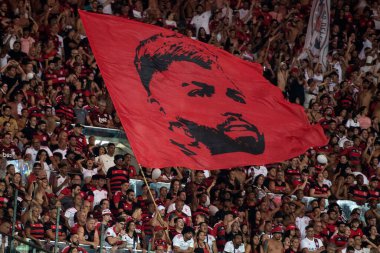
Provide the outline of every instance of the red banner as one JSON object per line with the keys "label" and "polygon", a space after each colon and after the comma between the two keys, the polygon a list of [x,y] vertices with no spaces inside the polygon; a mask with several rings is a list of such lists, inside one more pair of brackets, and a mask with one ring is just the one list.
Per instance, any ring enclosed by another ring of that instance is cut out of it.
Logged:
{"label": "red banner", "polygon": [[262,75],[261,65],[246,62],[218,48],[196,41],[162,28],[113,16],[100,15],[81,11],[80,14],[92,49],[109,92],[138,162],[147,167],[157,167],[180,166],[196,169],[217,169],[248,165],[257,165],[282,161],[298,155],[313,146],[321,146],[326,144],[327,140],[320,126],[310,125],[302,107],[285,101],[279,89],[268,82]]}

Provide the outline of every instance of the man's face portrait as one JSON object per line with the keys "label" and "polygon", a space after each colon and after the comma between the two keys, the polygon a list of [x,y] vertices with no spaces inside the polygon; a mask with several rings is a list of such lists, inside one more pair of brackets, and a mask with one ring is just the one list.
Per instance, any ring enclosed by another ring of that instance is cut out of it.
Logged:
{"label": "man's face portrait", "polygon": [[[186,45],[184,39],[175,35],[165,36],[159,34],[142,41],[136,50],[135,65],[148,96],[148,102],[160,112],[167,122],[168,131],[173,133],[168,141],[188,156],[194,156],[206,149],[212,155],[216,155],[235,152],[243,152],[256,155],[264,153],[265,148],[265,142],[263,130],[257,128],[254,123],[246,119],[245,114],[250,108],[246,103],[245,96],[235,83],[227,77],[218,62],[218,57],[201,44]],[[179,78],[169,73],[181,73],[183,77]],[[189,69],[199,75],[190,74]]]}

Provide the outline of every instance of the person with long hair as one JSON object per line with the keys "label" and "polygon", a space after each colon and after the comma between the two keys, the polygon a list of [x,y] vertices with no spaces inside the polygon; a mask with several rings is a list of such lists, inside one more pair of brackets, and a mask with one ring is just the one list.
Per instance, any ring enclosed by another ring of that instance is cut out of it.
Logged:
{"label": "person with long hair", "polygon": [[129,221],[126,225],[126,232],[124,236],[123,234],[123,241],[127,242],[126,243],[126,248],[130,250],[131,251],[135,250],[139,250],[141,249],[140,240],[136,232],[136,223],[133,221]]}
{"label": "person with long hair", "polygon": [[254,234],[252,237],[251,242],[251,252],[254,253],[260,253],[260,247],[261,245],[260,240],[260,236],[258,234]]}
{"label": "person with long hair", "polygon": [[300,252],[299,250],[300,242],[299,238],[295,237],[293,237],[290,241],[290,247],[284,252],[287,253],[296,253]]}
{"label": "person with long hair", "polygon": [[216,243],[216,238],[212,235],[210,234],[210,230],[208,224],[205,222],[201,222],[199,225],[199,231],[201,231],[205,233],[206,234],[205,239],[205,243],[209,244],[208,245],[209,250],[210,248],[210,253],[217,253],[218,251]]}
{"label": "person with long hair", "polygon": [[25,224],[25,233],[26,237],[30,239],[35,243],[38,245],[42,245],[41,244],[39,240],[44,239],[44,234],[45,234],[43,222],[39,218],[41,214],[42,210],[41,206],[37,205],[32,205],[27,214],[27,216]]}
{"label": "person with long hair", "polygon": [[260,174],[254,180],[253,184],[254,190],[258,199],[262,199],[269,191],[264,185],[265,177],[264,175]]}
{"label": "person with long hair", "polygon": [[37,154],[36,157],[36,162],[40,163],[42,168],[46,173],[48,181],[50,178],[51,170],[48,164],[50,163],[50,160],[47,151],[43,149],[40,149]]}
{"label": "person with long hair", "polygon": [[36,183],[31,184],[28,190],[28,194],[32,197],[32,202],[35,204],[45,207],[47,207],[49,203],[48,193],[52,192],[51,188],[46,177],[39,177]]}
{"label": "person with long hair", "polygon": [[206,238],[207,234],[201,230],[199,230],[196,235],[196,237],[194,243],[194,253],[212,253],[211,249],[209,247],[208,243],[206,242]]}
{"label": "person with long hair", "polygon": [[22,176],[21,173],[17,172],[16,172],[13,177],[10,181],[10,183],[14,185],[18,190],[24,192],[26,191],[25,186],[22,180]]}
{"label": "person with long hair", "polygon": [[249,218],[251,226],[251,234],[258,234],[265,230],[264,229],[265,221],[261,215],[261,211],[258,209],[256,208],[251,211],[250,210]]}
{"label": "person with long hair", "polygon": [[[168,193],[167,198],[172,200],[176,198],[174,197],[177,196],[178,192],[182,190],[182,188],[180,180],[176,179],[173,179],[170,184],[170,188]],[[171,202],[171,203],[175,203],[173,202],[175,201]]]}

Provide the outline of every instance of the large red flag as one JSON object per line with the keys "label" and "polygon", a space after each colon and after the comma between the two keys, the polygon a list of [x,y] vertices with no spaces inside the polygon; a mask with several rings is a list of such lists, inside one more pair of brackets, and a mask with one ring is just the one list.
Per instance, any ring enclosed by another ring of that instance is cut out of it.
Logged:
{"label": "large red flag", "polygon": [[285,101],[279,89],[268,82],[262,75],[261,65],[246,62],[220,49],[191,39],[162,28],[113,16],[100,15],[81,11],[80,14],[94,55],[138,162],[147,167],[183,166],[194,169],[217,169],[248,165],[257,165],[281,161],[297,156],[313,146],[324,146],[327,141],[321,127],[310,125],[302,107]]}

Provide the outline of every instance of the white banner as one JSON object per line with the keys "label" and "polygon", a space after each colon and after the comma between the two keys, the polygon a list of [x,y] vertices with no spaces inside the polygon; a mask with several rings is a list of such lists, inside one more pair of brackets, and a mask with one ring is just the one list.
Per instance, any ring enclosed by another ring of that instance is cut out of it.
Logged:
{"label": "white banner", "polygon": [[317,61],[323,64],[324,70],[327,66],[327,57],[329,46],[330,24],[330,0],[314,0],[310,14],[307,32],[305,40],[304,50],[309,50],[312,55],[316,58],[320,60]]}

